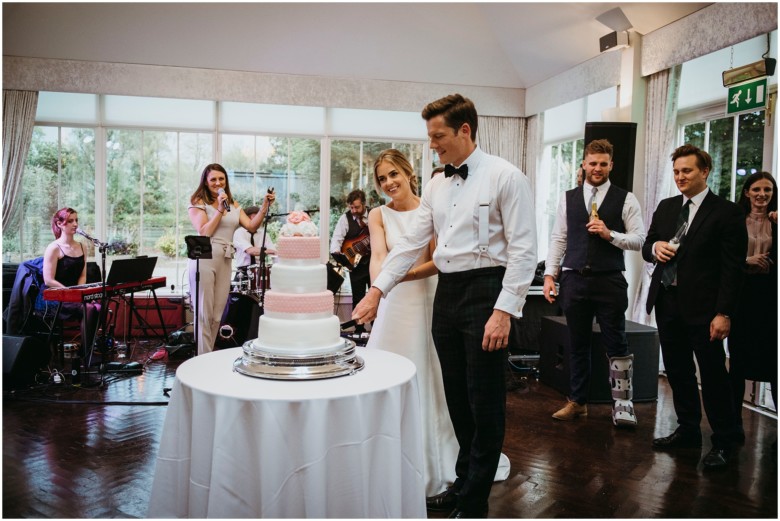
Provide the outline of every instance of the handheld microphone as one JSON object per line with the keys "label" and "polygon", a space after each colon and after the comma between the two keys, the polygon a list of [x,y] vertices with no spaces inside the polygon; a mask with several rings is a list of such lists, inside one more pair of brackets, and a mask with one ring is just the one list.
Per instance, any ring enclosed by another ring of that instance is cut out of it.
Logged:
{"label": "handheld microphone", "polygon": [[[227,200],[227,199],[223,201],[223,204],[226,211],[229,212],[230,210],[230,206]],[[225,193],[225,191],[223,188],[219,188],[218,190],[218,194],[220,194],[220,195]]]}
{"label": "handheld microphone", "polygon": [[100,243],[100,241],[90,235],[82,229],[78,228],[75,233],[82,235],[83,236],[94,243]]}

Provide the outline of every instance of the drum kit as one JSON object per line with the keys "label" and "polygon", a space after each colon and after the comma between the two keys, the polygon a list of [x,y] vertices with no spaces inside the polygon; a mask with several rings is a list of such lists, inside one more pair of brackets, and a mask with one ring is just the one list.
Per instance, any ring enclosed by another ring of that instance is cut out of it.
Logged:
{"label": "drum kit", "polygon": [[265,266],[265,274],[263,274],[261,265],[257,264],[253,264],[243,267],[239,267],[235,279],[231,285],[231,292],[252,296],[259,300],[261,295],[266,288],[270,290],[270,272],[271,266]]}
{"label": "drum kit", "polygon": [[259,263],[238,268],[236,275],[231,285],[231,291],[223,314],[215,343],[215,349],[223,349],[241,346],[245,342],[257,337],[259,317],[263,314],[263,296],[266,289],[270,289],[270,274],[271,266],[261,266]]}

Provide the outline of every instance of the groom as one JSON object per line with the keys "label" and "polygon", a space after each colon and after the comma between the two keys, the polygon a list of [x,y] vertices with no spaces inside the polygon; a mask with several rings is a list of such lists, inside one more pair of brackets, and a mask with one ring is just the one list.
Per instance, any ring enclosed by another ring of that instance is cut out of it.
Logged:
{"label": "groom", "polygon": [[440,362],[448,409],[460,447],[456,465],[457,480],[446,492],[427,500],[429,510],[451,511],[450,518],[487,517],[488,498],[499,460],[504,436],[506,392],[504,374],[511,318],[520,316],[537,263],[535,222],[530,184],[521,171],[503,159],[484,153],[476,144],[477,112],[473,103],[459,94],[454,94],[428,104],[423,110],[431,146],[446,167],[444,175],[435,176],[427,185],[422,196],[417,218],[410,231],[392,250],[386,259],[384,268],[351,316],[361,324],[375,319],[379,300],[399,283],[435,235],[437,246],[432,258],[440,273],[433,311],[432,334]]}

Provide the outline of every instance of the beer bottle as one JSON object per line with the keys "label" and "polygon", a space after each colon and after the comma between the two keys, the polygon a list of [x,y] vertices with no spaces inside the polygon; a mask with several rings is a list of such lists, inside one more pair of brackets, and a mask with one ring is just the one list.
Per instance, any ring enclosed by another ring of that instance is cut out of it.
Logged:
{"label": "beer bottle", "polygon": [[594,201],[591,208],[590,215],[590,221],[591,221],[599,219],[599,216],[597,210],[597,203]]}

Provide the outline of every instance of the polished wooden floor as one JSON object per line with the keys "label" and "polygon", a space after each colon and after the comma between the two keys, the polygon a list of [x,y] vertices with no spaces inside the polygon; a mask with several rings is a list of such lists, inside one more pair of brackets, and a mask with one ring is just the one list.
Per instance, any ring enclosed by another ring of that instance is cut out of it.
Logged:
{"label": "polished wooden floor", "polygon": [[[509,479],[492,487],[489,517],[502,518],[777,518],[777,420],[746,409],[744,416],[747,440],[726,472],[704,473],[699,459],[710,447],[708,439],[701,450],[688,450],[673,454],[652,451],[651,438],[671,432],[675,423],[669,388],[663,378],[659,378],[659,402],[636,404],[640,425],[634,431],[615,430],[611,423],[609,405],[591,405],[588,418],[569,423],[557,422],[549,417],[564,401],[558,392],[534,380],[507,396],[508,418],[504,450],[513,464]],[[3,518],[145,518],[159,441],[168,399],[164,391],[172,386],[176,368],[183,359],[147,362],[143,375],[108,375],[104,386],[91,388],[50,385],[3,395]],[[132,358],[145,362],[156,348],[152,343],[135,347]]]}

